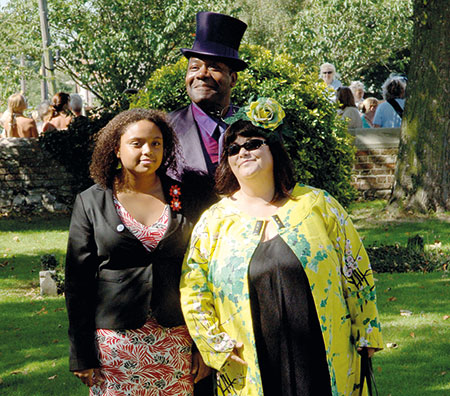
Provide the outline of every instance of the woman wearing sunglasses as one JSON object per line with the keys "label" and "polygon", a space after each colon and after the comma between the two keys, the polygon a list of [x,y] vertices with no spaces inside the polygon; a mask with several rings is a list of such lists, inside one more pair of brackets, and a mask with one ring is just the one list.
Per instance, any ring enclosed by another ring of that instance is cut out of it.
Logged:
{"label": "woman wearing sunglasses", "polygon": [[329,63],[325,63],[320,66],[320,76],[329,87],[331,86],[334,90],[336,90],[342,85],[340,81],[337,79],[335,66],[333,64]]}
{"label": "woman wearing sunglasses", "polygon": [[223,154],[216,175],[216,189],[225,197],[204,213],[194,229],[183,267],[181,286],[182,309],[190,332],[207,365],[217,370],[218,395],[274,396],[359,395],[364,377],[360,376],[361,359],[359,352],[372,356],[374,351],[382,348],[373,277],[367,255],[357,233],[344,209],[325,191],[295,183],[291,163],[283,146],[280,131],[285,114],[280,105],[271,98],[262,98],[237,112],[225,134]]}

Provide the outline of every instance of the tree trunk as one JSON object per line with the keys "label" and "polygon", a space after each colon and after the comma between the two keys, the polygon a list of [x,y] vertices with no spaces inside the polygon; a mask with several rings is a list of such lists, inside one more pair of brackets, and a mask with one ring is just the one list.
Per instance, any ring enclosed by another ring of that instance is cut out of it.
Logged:
{"label": "tree trunk", "polygon": [[394,188],[390,204],[409,210],[424,212],[433,211],[450,211],[450,143],[449,139],[450,115],[450,0],[414,0],[414,34],[411,49],[411,60],[405,110],[402,125]]}

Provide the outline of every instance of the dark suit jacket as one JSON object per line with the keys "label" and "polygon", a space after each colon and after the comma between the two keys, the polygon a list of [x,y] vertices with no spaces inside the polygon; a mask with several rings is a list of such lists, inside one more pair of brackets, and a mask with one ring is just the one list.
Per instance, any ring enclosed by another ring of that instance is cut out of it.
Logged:
{"label": "dark suit jacket", "polygon": [[211,173],[207,163],[207,153],[203,146],[198,128],[192,113],[191,105],[188,106],[170,113],[169,118],[179,140],[182,151],[182,153],[186,167],[202,171],[206,173]]}
{"label": "dark suit jacket", "polygon": [[70,356],[70,367],[71,371],[99,367],[99,363],[94,338],[96,328],[121,329],[133,329],[141,327],[145,323],[150,307],[160,324],[167,327],[180,325],[184,323],[179,300],[179,284],[182,262],[192,228],[202,211],[215,200],[209,185],[199,184],[197,189],[195,183],[184,184],[166,177],[161,179],[166,199],[170,203],[169,188],[175,184],[181,187],[182,212],[170,212],[168,229],[155,250],[149,253],[139,240],[132,235],[122,223],[115,209],[111,190],[95,185],[78,195],[73,208],[66,259],[65,291],[69,322]]}

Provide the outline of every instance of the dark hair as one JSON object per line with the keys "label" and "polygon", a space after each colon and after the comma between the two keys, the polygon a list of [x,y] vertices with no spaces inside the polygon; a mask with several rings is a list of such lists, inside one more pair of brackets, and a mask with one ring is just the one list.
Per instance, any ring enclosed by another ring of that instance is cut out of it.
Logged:
{"label": "dark hair", "polygon": [[356,107],[356,106],[353,93],[349,87],[345,86],[342,86],[337,89],[336,99],[337,101],[341,106],[340,107],[345,109],[347,107]]}
{"label": "dark hair", "polygon": [[238,120],[228,127],[225,133],[223,150],[218,168],[215,175],[216,185],[216,189],[219,194],[230,196],[239,189],[239,183],[232,171],[228,162],[228,147],[235,141],[238,136],[249,137],[260,137],[265,138],[273,158],[274,169],[273,167],[275,189],[275,193],[272,202],[275,202],[280,199],[287,197],[291,197],[290,190],[295,186],[295,179],[291,161],[282,143],[281,138],[276,132],[271,132],[274,138],[267,138],[267,131],[253,125],[250,121]]}
{"label": "dark hair", "polygon": [[59,113],[67,108],[70,102],[70,96],[68,93],[62,92],[58,92],[53,96],[52,101],[52,105],[54,112],[53,117],[56,117]]}
{"label": "dark hair", "polygon": [[179,147],[178,140],[164,112],[156,110],[151,110],[136,108],[122,112],[113,118],[104,128],[100,130],[96,136],[95,146],[90,167],[90,175],[93,180],[104,188],[112,188],[115,178],[118,174],[117,168],[119,161],[116,155],[116,152],[120,144],[121,137],[125,132],[128,126],[142,120],[146,120],[154,123],[161,131],[163,138],[163,159],[161,164],[156,173],[161,176],[165,175],[169,169],[172,175],[177,175],[177,157],[179,153]]}
{"label": "dark hair", "polygon": [[406,87],[406,80],[402,77],[394,76],[388,78],[383,84],[382,88],[383,94],[383,98],[386,100],[398,98],[403,98],[405,93]]}

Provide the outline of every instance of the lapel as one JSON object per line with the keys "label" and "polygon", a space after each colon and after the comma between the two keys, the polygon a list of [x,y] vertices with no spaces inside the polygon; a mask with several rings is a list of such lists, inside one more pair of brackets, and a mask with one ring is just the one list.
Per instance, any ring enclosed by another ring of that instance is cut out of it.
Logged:
{"label": "lapel", "polygon": [[175,124],[175,128],[180,144],[183,155],[184,162],[186,166],[194,169],[198,169],[208,173],[207,165],[205,160],[199,133],[198,128],[192,113],[191,105],[190,105],[181,111],[178,119]]}
{"label": "lapel", "polygon": [[115,208],[112,190],[108,188],[108,189],[103,190],[100,186],[96,186],[96,188],[104,192],[102,205],[104,209],[103,211],[104,217],[109,226],[118,234],[125,238],[134,240],[139,242],[137,238],[124,226]]}

